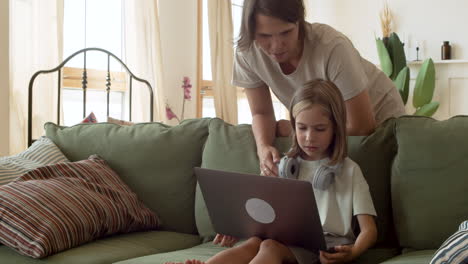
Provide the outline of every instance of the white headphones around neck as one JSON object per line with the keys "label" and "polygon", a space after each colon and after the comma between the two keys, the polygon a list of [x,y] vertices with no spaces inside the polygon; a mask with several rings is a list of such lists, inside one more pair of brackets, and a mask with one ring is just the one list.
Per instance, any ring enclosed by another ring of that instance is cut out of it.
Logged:
{"label": "white headphones around neck", "polygon": [[[341,163],[335,165],[329,166],[331,165],[322,164],[318,167],[312,180],[312,184],[314,188],[322,190],[326,190],[334,181],[335,175],[342,166]],[[291,158],[285,155],[280,161],[278,168],[280,178],[297,179],[299,174],[300,167],[300,163],[297,158]]]}

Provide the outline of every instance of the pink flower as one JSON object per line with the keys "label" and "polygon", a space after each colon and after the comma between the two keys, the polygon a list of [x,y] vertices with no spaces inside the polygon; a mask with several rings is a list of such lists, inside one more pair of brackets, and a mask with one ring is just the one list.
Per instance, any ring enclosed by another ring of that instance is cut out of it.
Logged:
{"label": "pink flower", "polygon": [[192,85],[191,85],[189,77],[184,77],[183,80],[183,85],[181,86],[184,90],[184,100],[190,100],[191,98],[191,91]]}
{"label": "pink flower", "polygon": [[166,104],[166,116],[168,120],[173,120],[171,119],[176,118],[178,121],[178,117],[177,117],[169,106],[169,105]]}

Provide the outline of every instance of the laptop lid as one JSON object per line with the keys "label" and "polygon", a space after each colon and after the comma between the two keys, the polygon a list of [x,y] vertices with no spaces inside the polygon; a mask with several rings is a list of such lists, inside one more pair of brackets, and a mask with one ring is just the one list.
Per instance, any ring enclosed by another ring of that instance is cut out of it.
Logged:
{"label": "laptop lid", "polygon": [[312,251],[318,254],[318,250],[326,250],[326,245],[311,182],[280,178],[199,168],[194,168],[215,232],[222,234],[229,235],[239,238],[248,238],[254,236],[264,239],[274,239],[286,245],[298,246]]}

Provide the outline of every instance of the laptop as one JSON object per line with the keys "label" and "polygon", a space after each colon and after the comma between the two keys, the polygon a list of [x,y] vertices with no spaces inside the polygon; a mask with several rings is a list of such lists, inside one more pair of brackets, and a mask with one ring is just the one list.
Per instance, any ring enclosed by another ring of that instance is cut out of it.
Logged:
{"label": "laptop", "polygon": [[194,168],[215,232],[240,238],[248,238],[254,236],[264,239],[274,239],[286,245],[305,248],[317,254],[319,250],[327,250],[326,244],[311,182],[305,181],[224,171],[200,168]]}

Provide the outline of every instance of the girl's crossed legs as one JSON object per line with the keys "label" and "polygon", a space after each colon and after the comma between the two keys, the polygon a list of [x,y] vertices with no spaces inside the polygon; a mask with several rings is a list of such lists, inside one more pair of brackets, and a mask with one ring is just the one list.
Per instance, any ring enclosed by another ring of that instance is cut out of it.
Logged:
{"label": "girl's crossed legs", "polygon": [[261,264],[266,263],[273,264],[292,263],[296,263],[296,259],[290,249],[277,241],[268,239],[263,241],[257,237],[253,237],[238,246],[224,250],[204,262],[197,260],[187,260],[186,262],[182,263],[167,262],[166,264]]}

